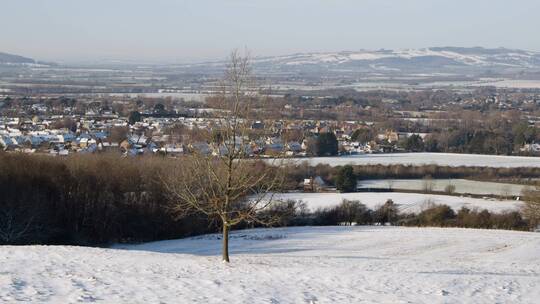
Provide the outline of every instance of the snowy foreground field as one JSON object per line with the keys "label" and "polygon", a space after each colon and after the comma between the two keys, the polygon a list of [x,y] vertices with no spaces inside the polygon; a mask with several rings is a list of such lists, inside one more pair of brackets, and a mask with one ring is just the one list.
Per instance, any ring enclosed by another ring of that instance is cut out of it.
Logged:
{"label": "snowy foreground field", "polygon": [[319,208],[333,207],[339,205],[343,199],[352,200],[358,200],[369,208],[374,209],[383,204],[389,199],[393,200],[402,212],[416,213],[421,211],[430,204],[445,204],[457,211],[463,207],[471,209],[477,208],[499,213],[505,211],[514,211],[519,209],[522,203],[518,201],[475,198],[454,196],[411,193],[387,192],[364,192],[362,193],[358,192],[356,193],[284,193],[276,194],[273,198],[277,200],[292,200],[305,202],[308,208],[313,211]]}
{"label": "snowy foreground field", "polygon": [[485,230],[381,227],[304,227],[298,228],[253,230],[236,232],[232,235],[232,263],[227,265],[220,263],[218,235],[211,235],[187,239],[152,243],[118,249],[104,249],[58,246],[0,247],[0,302],[68,303],[85,302],[124,303],[537,303],[540,298],[540,233]]}
{"label": "snowy foreground field", "polygon": [[391,153],[387,154],[373,154],[333,157],[321,157],[296,159],[297,162],[308,161],[311,165],[326,164],[333,166],[340,166],[349,164],[358,165],[375,165],[379,164],[386,165],[394,165],[398,164],[409,165],[424,165],[435,164],[441,166],[451,166],[455,167],[462,166],[473,166],[484,167],[505,168],[528,167],[540,167],[540,157],[501,156],[491,155],[461,154],[443,153]]}

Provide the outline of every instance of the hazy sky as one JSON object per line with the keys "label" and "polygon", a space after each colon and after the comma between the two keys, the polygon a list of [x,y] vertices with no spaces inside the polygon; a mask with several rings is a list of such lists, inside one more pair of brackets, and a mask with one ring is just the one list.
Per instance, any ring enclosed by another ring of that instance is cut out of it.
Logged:
{"label": "hazy sky", "polygon": [[247,47],[257,56],[309,51],[325,51],[394,48],[414,48],[434,46],[465,46],[504,47],[540,50],[539,25],[540,0],[241,0],[0,0],[0,51],[24,55],[38,59],[65,62],[83,60],[115,59],[182,62],[192,60],[220,59],[226,56],[231,49]]}

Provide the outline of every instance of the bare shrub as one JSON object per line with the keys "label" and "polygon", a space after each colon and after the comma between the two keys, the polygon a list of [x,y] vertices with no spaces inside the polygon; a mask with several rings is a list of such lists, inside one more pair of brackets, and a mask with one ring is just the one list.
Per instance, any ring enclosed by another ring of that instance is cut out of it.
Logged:
{"label": "bare shrub", "polygon": [[533,189],[529,189],[525,191],[524,196],[524,204],[521,211],[523,215],[529,222],[530,227],[534,229],[538,228],[540,225],[540,187]]}

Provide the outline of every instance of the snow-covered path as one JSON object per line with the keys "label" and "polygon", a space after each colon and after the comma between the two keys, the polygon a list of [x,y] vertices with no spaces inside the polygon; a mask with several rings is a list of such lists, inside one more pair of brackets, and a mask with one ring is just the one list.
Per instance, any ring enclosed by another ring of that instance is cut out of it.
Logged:
{"label": "snow-covered path", "polygon": [[106,303],[536,303],[540,297],[540,233],[483,230],[387,227],[303,227],[299,228],[254,230],[235,232],[232,239],[232,263],[226,266],[219,261],[219,240],[216,234],[189,239],[160,242],[124,247],[129,250],[52,246],[0,247],[0,302],[11,303],[15,301],[43,303],[101,302]]}

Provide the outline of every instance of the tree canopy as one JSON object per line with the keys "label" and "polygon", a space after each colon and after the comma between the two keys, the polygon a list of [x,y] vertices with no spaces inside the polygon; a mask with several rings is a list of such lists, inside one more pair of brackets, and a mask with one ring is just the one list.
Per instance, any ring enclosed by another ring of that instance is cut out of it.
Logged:
{"label": "tree canopy", "polygon": [[355,174],[354,175],[353,167],[349,165],[347,165],[339,169],[336,179],[336,189],[342,192],[355,192],[357,187],[357,178]]}

